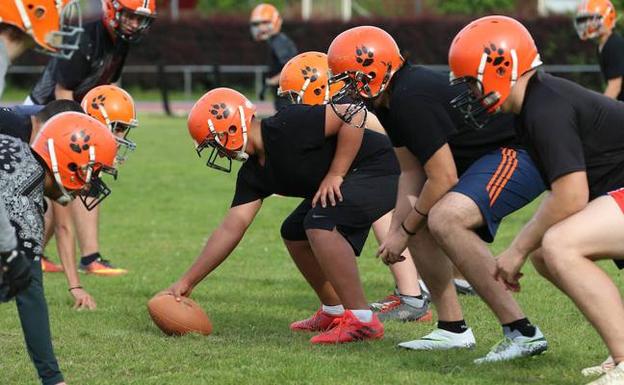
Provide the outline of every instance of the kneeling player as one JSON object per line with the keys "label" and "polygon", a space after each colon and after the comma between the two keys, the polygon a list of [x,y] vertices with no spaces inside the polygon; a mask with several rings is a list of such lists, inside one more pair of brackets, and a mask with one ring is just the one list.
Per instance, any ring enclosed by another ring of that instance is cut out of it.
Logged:
{"label": "kneeling player", "polygon": [[[243,95],[233,90],[220,88],[209,92],[196,103],[189,117],[189,130],[200,152],[208,148],[212,150],[208,158],[208,166],[225,171],[231,170],[231,159],[246,161],[239,171],[232,206],[219,227],[213,232],[201,254],[190,268],[168,291],[177,296],[188,296],[200,281],[226,259],[241,239],[260,208],[264,199],[274,193],[286,196],[306,198],[291,215],[288,232],[307,240],[306,246],[289,250],[297,266],[318,296],[327,316],[314,330],[322,332],[311,339],[311,343],[335,343],[382,338],[385,330],[377,317],[369,310],[360,281],[355,256],[360,253],[373,222],[393,208],[399,169],[388,140],[383,134],[356,128],[342,122],[331,107],[321,106],[295,105],[285,107],[272,117],[261,121],[254,118],[255,108]],[[313,205],[312,200],[318,190],[334,192],[321,196],[322,205]],[[220,158],[225,158],[225,166],[216,164]]]}
{"label": "kneeling player", "polygon": [[[543,201],[539,209],[510,245],[499,257],[496,275],[510,288],[519,290],[520,269],[530,253],[538,271],[569,296],[602,337],[616,365],[592,385],[624,384],[624,308],[618,288],[594,262],[603,259],[614,259],[619,267],[624,265],[624,158],[624,105],[569,81],[535,70],[541,63],[533,38],[523,25],[509,17],[493,16],[475,20],[462,30],[454,40],[449,53],[449,63],[458,83],[469,83],[471,90],[464,100],[465,115],[476,120],[475,111],[492,112],[499,110],[516,114],[520,123],[519,132],[533,158],[550,185],[550,193]],[[496,45],[497,59],[491,61],[489,57]]]}

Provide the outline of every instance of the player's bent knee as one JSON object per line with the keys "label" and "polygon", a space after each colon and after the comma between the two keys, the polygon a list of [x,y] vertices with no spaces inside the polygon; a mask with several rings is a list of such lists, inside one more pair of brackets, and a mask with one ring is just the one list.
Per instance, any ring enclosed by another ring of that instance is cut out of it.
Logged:
{"label": "player's bent knee", "polygon": [[461,219],[457,213],[449,207],[445,205],[435,205],[430,211],[428,215],[427,222],[430,231],[433,235],[437,237],[444,236],[450,227],[459,224]]}
{"label": "player's bent knee", "polygon": [[565,232],[556,227],[548,230],[545,234],[542,240],[542,252],[541,258],[544,266],[550,270],[555,269],[564,268],[569,265],[566,262],[576,254],[571,252],[573,248],[568,237],[566,237]]}
{"label": "player's bent knee", "polygon": [[296,221],[290,220],[290,217],[283,222],[280,231],[281,236],[285,242],[288,241],[300,241],[307,240],[307,236],[303,225],[300,221]]}

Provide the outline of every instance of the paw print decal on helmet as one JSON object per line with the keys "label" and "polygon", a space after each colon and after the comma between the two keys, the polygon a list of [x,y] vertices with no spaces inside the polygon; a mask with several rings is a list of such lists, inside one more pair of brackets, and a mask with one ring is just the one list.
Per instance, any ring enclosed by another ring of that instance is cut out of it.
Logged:
{"label": "paw print decal on helmet", "polygon": [[71,150],[79,154],[83,151],[88,151],[90,147],[88,143],[90,140],[90,136],[85,133],[82,129],[79,133],[72,134],[71,139],[70,146]]}
{"label": "paw print decal on helmet", "polygon": [[94,109],[98,109],[99,107],[99,106],[103,105],[106,99],[105,95],[102,95],[102,94],[92,99],[91,106]]}
{"label": "paw print decal on helmet", "polygon": [[505,56],[505,51],[501,48],[497,48],[495,44],[492,43],[484,48],[484,53],[488,55],[486,62],[496,67],[496,71],[497,75],[502,76],[506,73],[506,68],[510,66],[510,62]]}
{"label": "paw print decal on helmet", "polygon": [[360,64],[364,67],[368,67],[374,63],[374,53],[371,49],[370,51],[366,46],[362,46],[360,47],[356,47],[356,62]]}
{"label": "paw print decal on helmet", "polygon": [[230,110],[226,105],[225,103],[221,103],[219,104],[213,104],[211,107],[211,113],[217,120],[226,119],[231,115],[231,111]]}
{"label": "paw print decal on helmet", "polygon": [[[301,72],[304,78],[304,80],[310,80],[310,84],[316,82],[319,78],[319,71],[318,69],[314,67],[307,66],[303,68],[302,67]],[[326,86],[327,85],[323,84],[318,87],[314,88],[313,93],[318,96],[321,95],[326,87]]]}

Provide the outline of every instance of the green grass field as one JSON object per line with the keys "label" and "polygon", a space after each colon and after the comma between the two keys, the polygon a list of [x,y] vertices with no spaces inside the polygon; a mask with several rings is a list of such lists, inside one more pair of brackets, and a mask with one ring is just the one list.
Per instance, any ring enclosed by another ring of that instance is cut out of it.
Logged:
{"label": "green grass field", "polygon": [[[397,350],[395,344],[428,333],[433,324],[387,324],[385,339],[381,342],[319,347],[309,345],[309,336],[290,333],[288,323],[313,313],[318,304],[288,256],[278,234],[281,221],[298,202],[284,198],[270,198],[239,247],[223,265],[196,288],[193,296],[211,316],[215,331],[208,337],[193,335],[177,338],[165,337],[152,323],[146,311],[146,302],[155,293],[172,284],[194,259],[209,234],[229,207],[235,177],[205,167],[193,150],[183,119],[168,119],[158,116],[141,116],[141,127],[132,134],[139,148],[122,168],[118,182],[112,183],[113,195],[103,204],[101,230],[101,251],[117,264],[130,270],[128,276],[105,278],[82,276],[83,284],[96,298],[99,308],[93,312],[74,312],[63,274],[45,275],[45,283],[57,356],[69,384],[399,384],[579,384],[587,382],[579,373],[582,367],[602,361],[607,354],[598,337],[569,301],[527,267],[522,290],[517,297],[532,321],[540,326],[550,341],[550,350],[543,356],[514,362],[476,367],[471,360],[485,354],[501,336],[500,326],[480,299],[461,297],[467,320],[479,341],[475,351],[421,353]],[[27,356],[14,304],[0,305],[0,385],[37,384],[35,372]],[[369,300],[385,296],[393,285],[388,269],[373,256],[376,246],[372,236],[359,262]],[[508,219],[503,225],[493,251],[501,251],[532,212],[533,206]],[[621,279],[609,263],[604,265],[621,284]]]}

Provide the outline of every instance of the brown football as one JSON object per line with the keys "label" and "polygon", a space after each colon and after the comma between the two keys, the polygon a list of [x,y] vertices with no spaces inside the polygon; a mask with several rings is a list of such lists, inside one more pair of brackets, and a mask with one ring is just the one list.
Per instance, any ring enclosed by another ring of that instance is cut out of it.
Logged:
{"label": "brown football", "polygon": [[212,325],[207,315],[196,302],[183,296],[179,303],[172,294],[158,294],[149,301],[147,305],[150,316],[156,325],[167,335],[183,335],[187,333],[199,333],[205,335],[209,335],[212,331]]}

